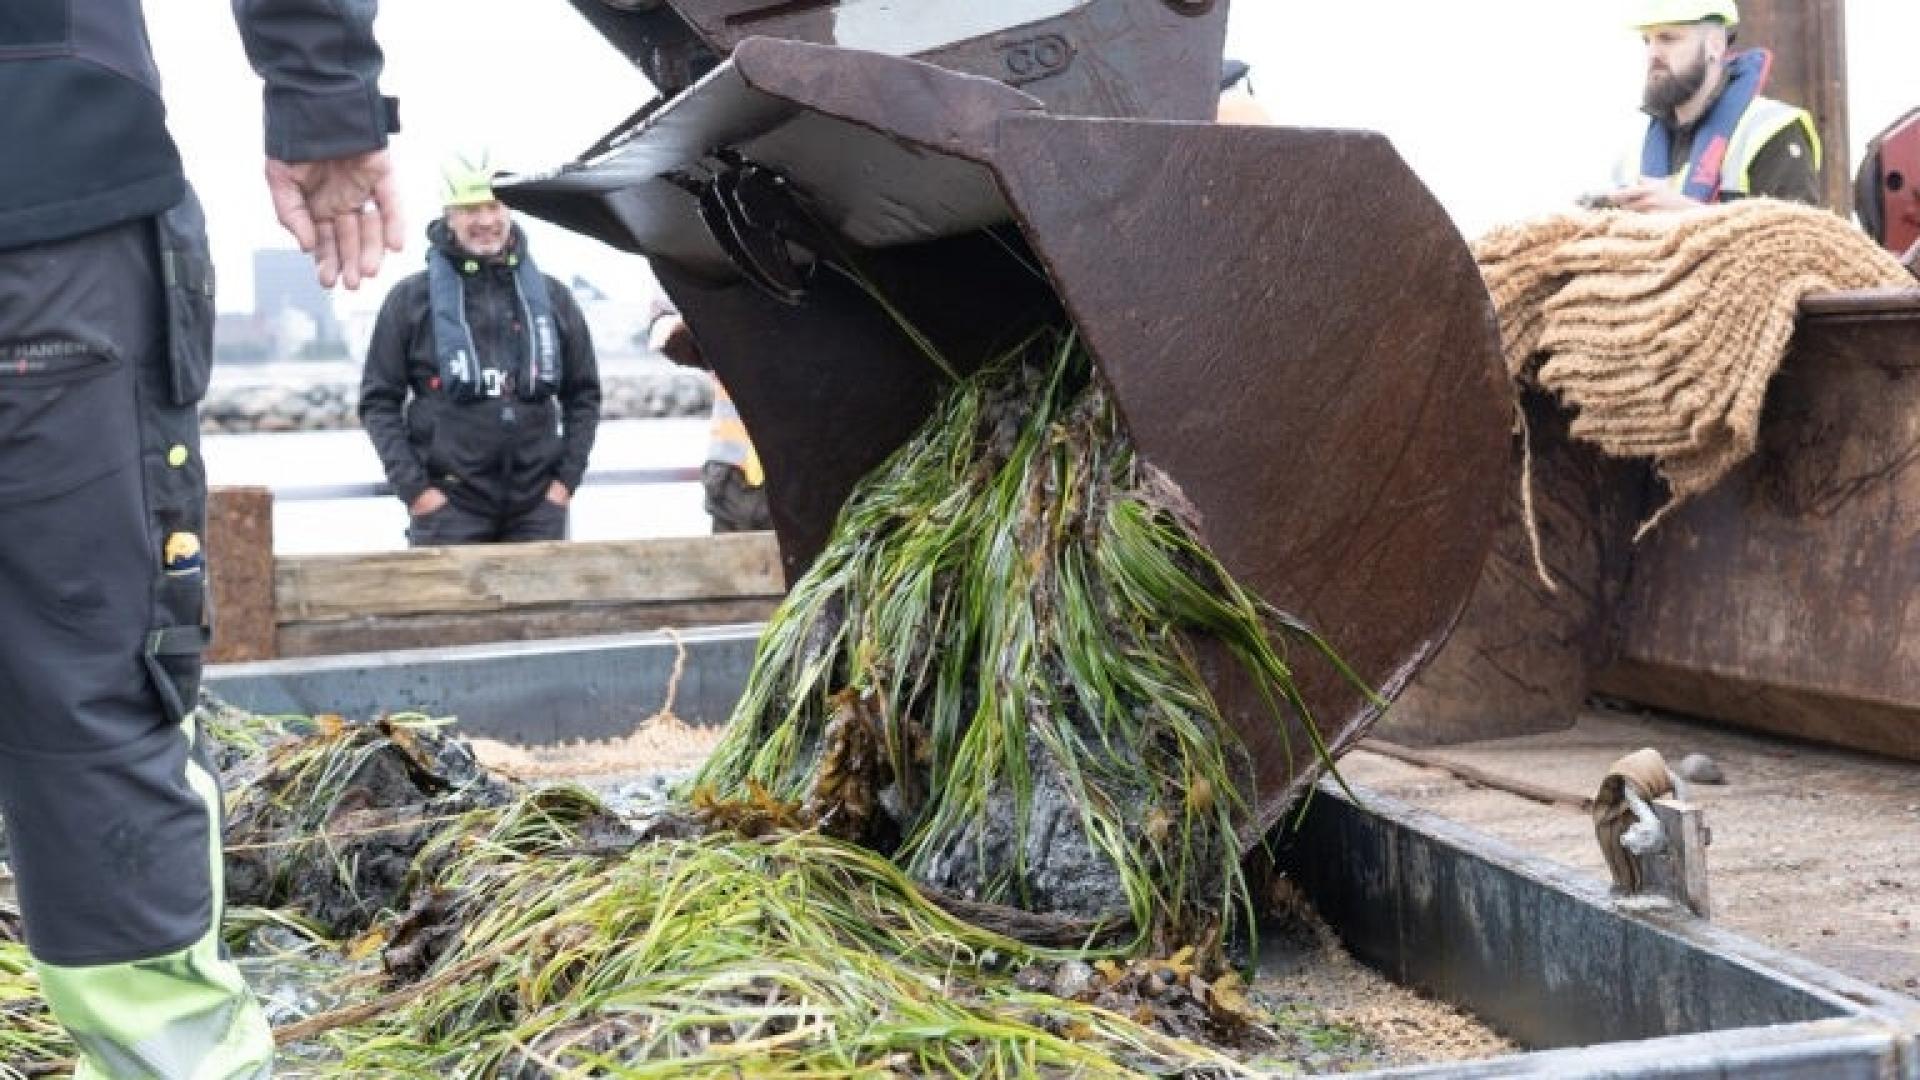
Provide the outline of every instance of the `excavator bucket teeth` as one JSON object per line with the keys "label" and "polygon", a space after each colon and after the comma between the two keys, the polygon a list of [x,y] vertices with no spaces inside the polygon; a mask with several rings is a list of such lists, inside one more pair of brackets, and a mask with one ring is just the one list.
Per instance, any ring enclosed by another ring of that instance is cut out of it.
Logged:
{"label": "excavator bucket teeth", "polygon": [[[1317,627],[1368,683],[1393,696],[1446,638],[1481,570],[1509,473],[1511,413],[1491,307],[1469,253],[1441,208],[1378,134],[1055,116],[1019,89],[904,58],[790,41],[747,39],[726,62],[593,160],[503,189],[519,207],[648,256],[740,410],[766,466],[773,517],[790,579],[815,558],[852,486],[910,437],[935,406],[945,378],[847,276],[815,268],[801,297],[778,295],[715,240],[699,209],[700,177],[748,165],[779,176],[811,210],[787,235],[797,251],[829,263],[835,250],[854,251],[869,276],[956,368],[970,370],[1036,325],[1069,321],[1085,339],[1144,458],[1174,481],[1198,513],[1204,538],[1231,572],[1268,601]],[[1285,739],[1229,663],[1204,661],[1216,693],[1253,749],[1264,830],[1318,771],[1299,731]],[[1321,731],[1337,752],[1364,733],[1377,711],[1325,664],[1301,663],[1299,675]],[[765,206],[735,215],[735,229],[767,226]]]}

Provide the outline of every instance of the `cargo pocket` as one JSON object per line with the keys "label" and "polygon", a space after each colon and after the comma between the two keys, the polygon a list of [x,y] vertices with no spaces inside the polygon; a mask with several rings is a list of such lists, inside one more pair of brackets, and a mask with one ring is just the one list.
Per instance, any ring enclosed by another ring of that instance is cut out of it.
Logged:
{"label": "cargo pocket", "polygon": [[205,545],[206,477],[199,444],[197,404],[206,393],[211,371],[214,312],[214,278],[199,204],[192,195],[158,219],[158,250],[166,320],[162,378],[142,398],[141,406],[148,509],[152,518],[154,551],[159,563],[151,622],[145,645],[145,662],[171,718],[179,722],[193,709],[197,698],[203,654],[212,636]]}
{"label": "cargo pocket", "polygon": [[206,395],[212,367],[215,302],[215,273],[206,236],[204,218],[196,198],[191,195],[159,218],[160,264],[167,310],[169,398],[175,407],[196,406]]}
{"label": "cargo pocket", "polygon": [[[210,641],[212,616],[208,596],[207,563],[205,548],[205,481],[196,443],[185,441],[178,429],[178,419],[183,413],[189,424],[193,419],[192,409],[147,409],[143,422],[159,434],[179,438],[157,462],[150,454],[147,465],[148,503],[153,525],[153,547],[160,567],[154,583],[153,608],[145,644],[145,662],[171,718],[178,723],[193,709],[197,697],[202,664],[201,656]],[[174,452],[191,447],[185,454]]]}
{"label": "cargo pocket", "polygon": [[132,397],[127,391],[122,353],[104,341],[76,336],[44,336],[22,341],[0,341],[0,450],[5,452],[6,469],[0,472],[0,505],[13,505],[61,495],[129,464],[124,452],[117,454],[101,443],[99,431],[125,431],[131,422]]}

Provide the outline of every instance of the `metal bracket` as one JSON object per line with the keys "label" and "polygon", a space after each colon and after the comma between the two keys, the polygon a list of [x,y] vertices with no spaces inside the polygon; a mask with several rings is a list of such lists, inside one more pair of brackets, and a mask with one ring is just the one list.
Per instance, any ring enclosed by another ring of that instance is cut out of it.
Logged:
{"label": "metal bracket", "polygon": [[801,304],[809,290],[817,260],[804,238],[815,231],[788,180],[780,172],[729,154],[698,195],[701,216],[713,238],[744,277],[779,302],[791,306]]}
{"label": "metal bracket", "polygon": [[1698,805],[1670,797],[1653,800],[1651,806],[1660,823],[1663,839],[1659,846],[1643,855],[1629,855],[1639,864],[1642,886],[1639,896],[1660,896],[1704,919],[1711,919],[1706,849],[1711,844],[1711,833],[1704,821],[1703,811]]}

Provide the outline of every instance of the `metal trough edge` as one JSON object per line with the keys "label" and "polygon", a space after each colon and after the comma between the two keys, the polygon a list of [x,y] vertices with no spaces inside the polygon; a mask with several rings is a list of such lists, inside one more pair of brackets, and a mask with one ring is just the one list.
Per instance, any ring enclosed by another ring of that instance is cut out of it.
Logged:
{"label": "metal trough edge", "polygon": [[1642,1077],[1895,1078],[1920,1080],[1914,1037],[1920,1033],[1920,1004],[1690,917],[1622,909],[1603,884],[1453,822],[1365,789],[1354,789],[1358,804],[1325,781],[1299,830],[1276,837],[1277,865],[1298,883],[1356,958],[1397,982],[1467,1009],[1518,1042],[1544,1051],[1485,1062],[1381,1071],[1374,1077]]}
{"label": "metal trough edge", "polygon": [[203,682],[208,691],[232,704],[263,715],[336,713],[355,720],[408,711],[457,716],[462,733],[525,745],[538,745],[619,738],[666,704],[669,680],[683,645],[688,659],[672,700],[673,713],[689,725],[725,724],[749,671],[761,629],[757,624],[587,637],[208,666]]}
{"label": "metal trough edge", "polygon": [[1418,1067],[1353,1074],[1356,1080],[1489,1080],[1515,1077],[1667,1080],[1910,1080],[1915,1076],[1912,1039],[1873,1019],[1845,1019],[1550,1051],[1470,1063]]}

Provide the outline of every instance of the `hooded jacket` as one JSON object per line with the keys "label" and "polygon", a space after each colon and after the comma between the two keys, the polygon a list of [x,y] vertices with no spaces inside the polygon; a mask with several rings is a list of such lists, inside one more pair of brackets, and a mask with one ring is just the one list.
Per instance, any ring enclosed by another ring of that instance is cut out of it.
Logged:
{"label": "hooded jacket", "polygon": [[[457,400],[443,387],[433,327],[429,274],[422,271],[400,282],[390,292],[378,316],[367,355],[360,396],[360,414],[397,496],[410,505],[428,487],[440,488],[452,502],[471,512],[497,516],[518,515],[536,508],[554,479],[576,491],[584,474],[597,429],[601,397],[596,358],[585,318],[569,290],[551,276],[543,275],[559,340],[561,378],[557,393],[524,394],[513,380],[528,368],[529,339],[511,265],[504,259],[478,259],[459,247],[443,219],[428,227],[429,242],[460,270],[465,314],[487,393],[471,400]],[[516,224],[509,251],[527,251],[525,236]]]}

